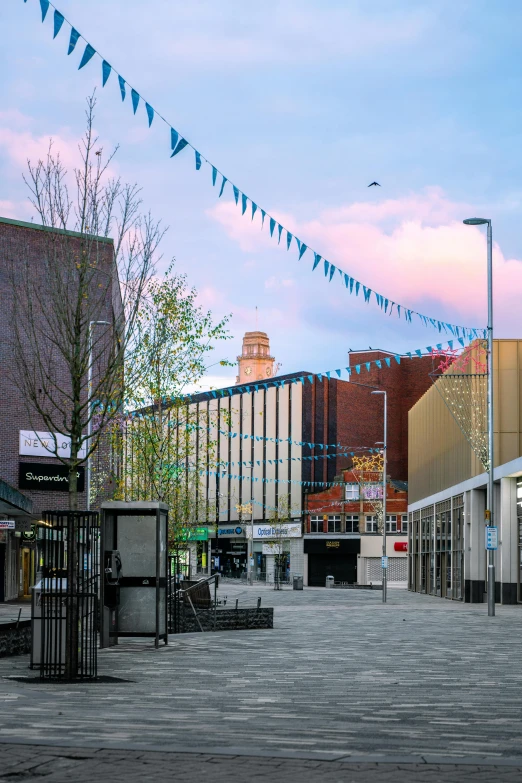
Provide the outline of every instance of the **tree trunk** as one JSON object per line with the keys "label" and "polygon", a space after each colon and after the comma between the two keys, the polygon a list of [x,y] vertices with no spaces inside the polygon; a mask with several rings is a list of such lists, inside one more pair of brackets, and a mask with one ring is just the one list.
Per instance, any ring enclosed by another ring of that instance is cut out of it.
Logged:
{"label": "tree trunk", "polygon": [[65,678],[72,680],[78,678],[79,648],[79,624],[78,601],[77,595],[78,591],[78,553],[77,549],[78,527],[77,521],[78,505],[77,478],[77,464],[72,455],[73,449],[73,444],[71,444],[71,461],[69,467],[69,513],[67,521],[67,580],[66,617],[66,643]]}

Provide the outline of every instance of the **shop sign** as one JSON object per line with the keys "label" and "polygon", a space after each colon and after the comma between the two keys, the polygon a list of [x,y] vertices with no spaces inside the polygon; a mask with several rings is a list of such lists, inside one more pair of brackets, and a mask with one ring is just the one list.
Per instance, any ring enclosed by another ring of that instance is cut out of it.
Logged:
{"label": "shop sign", "polygon": [[[19,454],[22,456],[34,456],[53,457],[70,458],[70,437],[62,435],[58,433],[42,432],[21,430],[19,433]],[[84,442],[78,454],[79,458],[82,459],[86,457],[86,442]]]}
{"label": "shop sign", "polygon": [[403,552],[407,552],[408,550],[408,546],[407,542],[394,542],[394,551]]}
{"label": "shop sign", "polygon": [[276,542],[262,543],[262,555],[282,555],[283,551],[281,543]]}
{"label": "shop sign", "polygon": [[15,520],[0,520],[0,530],[14,530],[16,526],[16,524]]}
{"label": "shop sign", "polygon": [[244,528],[238,525],[239,526],[218,527],[217,534],[218,538],[223,537],[234,537],[245,536],[245,532]]}
{"label": "shop sign", "polygon": [[188,541],[208,541],[208,527],[198,527],[196,528],[183,529],[182,534],[183,540]]}
{"label": "shop sign", "polygon": [[383,569],[387,569],[388,567],[388,557],[386,556],[382,556],[381,559],[381,564]]}
{"label": "shop sign", "polygon": [[309,554],[329,554],[333,556],[349,554],[360,554],[360,538],[312,538],[304,537],[304,553]]}
{"label": "shop sign", "polygon": [[[19,480],[18,484],[20,489],[41,491],[68,492],[69,470],[67,465],[55,465],[27,462],[23,462],[19,464]],[[78,492],[83,492],[85,484],[85,471],[83,467],[77,467],[77,488]]]}
{"label": "shop sign", "polygon": [[287,523],[274,526],[267,524],[253,525],[253,539],[284,539],[300,537],[302,536],[301,523]]}

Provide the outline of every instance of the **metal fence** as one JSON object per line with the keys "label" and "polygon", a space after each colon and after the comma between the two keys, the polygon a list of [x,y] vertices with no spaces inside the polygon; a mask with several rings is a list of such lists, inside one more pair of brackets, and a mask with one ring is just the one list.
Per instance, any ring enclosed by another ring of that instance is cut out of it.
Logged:
{"label": "metal fence", "polygon": [[97,512],[45,512],[43,516],[44,526],[39,528],[38,548],[40,579],[33,590],[32,613],[33,639],[31,661],[31,666],[39,669],[41,678],[74,679],[89,679],[97,677],[97,655],[99,570],[99,518]]}

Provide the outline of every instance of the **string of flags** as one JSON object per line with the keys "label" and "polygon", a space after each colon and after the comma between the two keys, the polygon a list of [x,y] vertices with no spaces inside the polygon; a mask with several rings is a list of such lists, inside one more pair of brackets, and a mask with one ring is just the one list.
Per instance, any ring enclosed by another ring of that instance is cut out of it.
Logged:
{"label": "string of flags", "polygon": [[212,186],[219,188],[219,199],[224,193],[226,187],[231,188],[236,207],[240,205],[242,215],[248,214],[253,222],[257,213],[262,231],[267,223],[270,236],[286,246],[287,250],[296,249],[299,262],[307,252],[313,259],[312,272],[320,267],[329,283],[335,277],[351,295],[362,295],[366,303],[374,301],[382,312],[391,316],[393,312],[408,323],[412,323],[414,318],[425,326],[437,329],[439,333],[450,333],[454,338],[486,338],[487,329],[462,326],[436,319],[400,304],[365,285],[336,265],[332,263],[290,231],[267,211],[262,208],[227,177],[183,136],[97,51],[49,0],[39,0],[42,20],[44,22],[50,8],[54,9],[53,22],[53,39],[57,37],[65,22],[70,28],[67,55],[72,55],[80,39],[86,44],[77,69],[83,69],[96,55],[101,61],[102,88],[106,85],[113,71],[117,80],[118,92],[123,103],[129,93],[134,116],[140,106],[144,108],[149,128],[156,117],[167,125],[170,144],[170,157],[174,158],[186,148],[190,148],[194,154],[195,168],[199,172],[203,163],[211,169]]}
{"label": "string of flags", "polygon": [[[391,354],[380,359],[376,359],[347,367],[340,367],[336,369],[281,380],[261,381],[244,386],[233,386],[223,389],[213,389],[207,392],[199,392],[197,396],[206,395],[207,399],[222,397],[231,397],[235,394],[249,393],[274,387],[282,389],[285,385],[298,384],[304,385],[307,381],[313,384],[315,378],[322,382],[323,378],[331,379],[342,378],[343,372],[350,378],[365,372],[369,373],[375,367],[380,370],[391,368],[393,364],[400,364],[404,358],[412,359],[416,357],[431,356],[448,348],[453,351],[456,344],[465,347],[466,343],[463,337],[458,338],[434,345],[428,345],[424,348],[417,348],[404,354]],[[186,395],[191,398],[197,395]]]}
{"label": "string of flags", "polygon": [[206,470],[190,468],[187,470],[192,471],[196,470],[200,476],[212,476],[218,478],[223,478],[240,481],[250,481],[255,483],[270,484],[268,483],[298,485],[303,487],[312,488],[316,487],[327,488],[334,486],[338,486],[340,482],[309,481],[305,481],[294,479],[280,479],[260,477],[245,475],[239,475],[226,472],[228,471],[212,470]]}
{"label": "string of flags", "polygon": [[[291,461],[296,462],[329,459],[333,459],[347,457],[356,457],[357,454],[364,453],[364,455],[371,454],[378,454],[382,453],[382,446],[378,448],[361,446],[355,447],[350,451],[347,450],[340,453],[313,455],[272,459],[233,461],[226,461],[218,460],[215,467],[222,469],[229,467],[245,467],[249,469],[256,466],[285,464]],[[178,463],[172,463],[164,466],[167,469],[172,469],[182,472],[185,468],[185,460],[181,459]],[[189,470],[195,469],[191,466]]]}

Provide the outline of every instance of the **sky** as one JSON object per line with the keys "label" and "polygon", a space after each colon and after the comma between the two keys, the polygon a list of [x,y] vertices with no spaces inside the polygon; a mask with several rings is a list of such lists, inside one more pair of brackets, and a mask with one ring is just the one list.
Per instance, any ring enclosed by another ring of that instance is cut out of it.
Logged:
{"label": "sky", "polygon": [[[437,319],[479,328],[486,325],[486,242],[484,229],[464,226],[461,220],[476,215],[493,220],[495,336],[521,338],[522,235],[519,229],[522,200],[522,117],[521,82],[522,4],[517,0],[372,0],[308,0],[251,2],[196,0],[184,4],[169,0],[57,0],[56,5],[67,18],[137,91],[209,160],[255,202],[332,263],[392,300]],[[220,199],[207,165],[196,171],[191,148],[170,159],[170,130],[156,116],[149,130],[143,101],[134,117],[129,98],[122,104],[115,74],[101,88],[101,61],[96,57],[77,71],[85,43],[67,57],[70,28],[66,22],[54,41],[52,8],[42,25],[39,0],[0,0],[0,216],[29,221],[33,214],[22,177],[28,157],[34,162],[44,154],[50,137],[70,170],[78,160],[77,144],[84,127],[85,98],[97,87],[96,128],[105,151],[120,145],[112,169],[125,180],[141,185],[144,208],[168,226],[157,271],[165,270],[171,260],[199,291],[199,302],[219,319],[229,313],[232,339],[217,347],[213,361],[237,359],[245,330],[266,330],[282,374],[303,370],[322,372],[346,366],[347,351],[373,347],[403,353],[440,342],[439,333],[416,322],[408,324],[349,294],[337,275],[329,283],[309,252],[299,261],[296,249],[270,239],[268,228],[236,206],[228,183]],[[231,384],[235,370],[211,365],[202,388]],[[374,179],[382,186],[367,188]]]}

